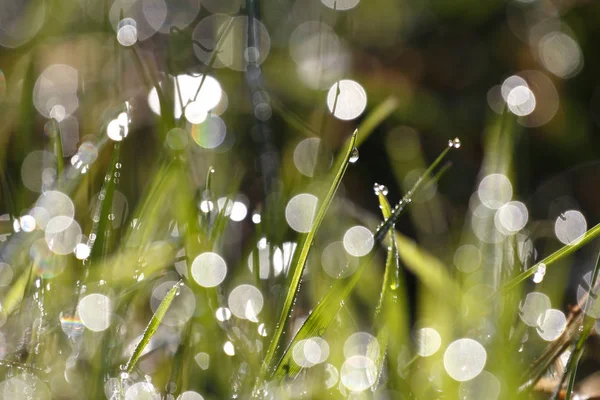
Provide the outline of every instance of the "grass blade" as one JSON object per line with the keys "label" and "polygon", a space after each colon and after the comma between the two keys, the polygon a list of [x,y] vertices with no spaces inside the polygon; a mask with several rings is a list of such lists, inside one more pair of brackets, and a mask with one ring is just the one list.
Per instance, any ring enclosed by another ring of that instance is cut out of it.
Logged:
{"label": "grass blade", "polygon": [[177,294],[182,283],[182,281],[180,281],[174,285],[163,299],[147,326],[145,330],[142,338],[135,348],[125,367],[128,372],[132,372],[144,349],[158,328],[170,306]]}
{"label": "grass blade", "polygon": [[[404,283],[401,279],[400,274],[400,269],[399,256],[396,239],[394,234],[388,235],[390,243],[386,260],[384,276],[381,292],[380,299],[375,311],[374,320],[377,342],[379,345],[379,352],[372,357],[375,363],[378,372],[377,381],[380,379],[384,364],[385,356],[389,344],[388,341],[389,337],[394,337],[397,343],[402,343],[406,335],[405,329],[408,321],[406,320],[407,312],[405,297]],[[377,194],[384,219],[390,218],[392,212],[391,207],[381,187]],[[374,384],[371,388],[375,389],[378,384]],[[393,328],[400,328],[400,331]]]}
{"label": "grass blade", "polygon": [[538,269],[539,265],[544,264],[548,267],[553,263],[570,254],[581,248],[599,235],[600,235],[600,224],[597,224],[578,239],[576,243],[563,246],[558,250],[509,281],[505,283],[502,290],[507,291],[516,287],[535,273]]}
{"label": "grass blade", "polygon": [[311,229],[306,235],[301,246],[299,246],[300,250],[295,252],[294,257],[290,265],[294,266],[287,292],[279,318],[270,344],[265,356],[260,375],[261,378],[265,377],[276,355],[276,352],[280,345],[285,327],[300,285],[308,254],[317,231],[340,184],[346,170],[357,139],[357,134],[358,130],[355,130],[350,139],[345,152],[344,157],[339,165],[336,175],[325,198],[318,211]]}
{"label": "grass blade", "polygon": [[108,216],[112,213],[113,203],[113,199],[116,185],[114,176],[118,169],[118,165],[120,158],[120,144],[115,142],[110,168],[106,176],[94,214],[94,224],[92,229],[94,236],[90,235],[90,237],[95,237],[95,239],[90,239],[90,246],[91,250],[90,257],[92,260],[99,259],[108,254],[109,248],[110,235],[112,231],[111,222]]}
{"label": "grass blade", "polygon": [[581,333],[578,339],[573,352],[569,360],[565,369],[564,376],[569,376],[569,379],[565,396],[565,400],[570,400],[572,395],[577,370],[579,362],[583,354],[585,344],[594,326],[596,319],[586,313],[586,312],[596,300],[596,296],[591,292],[598,289],[596,283],[600,269],[600,254],[599,254],[590,282],[590,287],[586,296],[586,301],[583,310],[585,314],[583,321]]}

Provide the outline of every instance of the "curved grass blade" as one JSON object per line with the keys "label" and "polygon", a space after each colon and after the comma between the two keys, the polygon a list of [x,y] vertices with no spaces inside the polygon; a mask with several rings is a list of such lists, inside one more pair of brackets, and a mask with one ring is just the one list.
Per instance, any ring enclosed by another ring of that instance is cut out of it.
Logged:
{"label": "curved grass blade", "polygon": [[507,291],[516,287],[535,273],[541,264],[545,264],[546,267],[581,248],[599,235],[600,235],[600,224],[597,224],[580,237],[575,244],[569,244],[564,246],[541,261],[504,284],[502,291]]}
{"label": "curved grass blade", "polygon": [[357,134],[358,130],[355,130],[350,139],[345,152],[344,157],[339,165],[336,175],[325,198],[318,211],[311,229],[306,235],[301,246],[299,246],[300,250],[295,252],[294,257],[290,265],[294,266],[284,303],[269,346],[264,359],[261,369],[260,378],[265,377],[276,355],[277,350],[283,337],[283,333],[293,305],[299,289],[309,251],[317,231],[340,184],[346,170],[357,139]]}
{"label": "curved grass blade", "polygon": [[135,348],[131,356],[127,362],[125,368],[130,373],[132,372],[144,349],[158,328],[170,306],[177,294],[182,283],[182,281],[180,281],[174,285],[163,299],[150,321],[143,334],[142,338]]}

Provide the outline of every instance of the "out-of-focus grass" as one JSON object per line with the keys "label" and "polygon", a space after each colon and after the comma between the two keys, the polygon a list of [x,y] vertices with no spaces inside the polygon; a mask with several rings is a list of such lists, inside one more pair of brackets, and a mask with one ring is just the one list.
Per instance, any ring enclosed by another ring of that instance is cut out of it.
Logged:
{"label": "out-of-focus grass", "polygon": [[[166,41],[164,55],[153,42],[139,42],[127,49],[117,41],[102,6],[97,25],[70,35],[49,26],[29,46],[0,57],[10,70],[7,93],[1,92],[0,107],[5,117],[0,130],[1,237],[0,248],[0,399],[125,399],[322,398],[381,399],[522,399],[579,395],[575,374],[594,335],[597,264],[582,295],[586,303],[561,312],[564,288],[544,294],[543,279],[600,235],[600,224],[556,248],[536,243],[555,236],[544,230],[548,220],[534,221],[532,205],[522,226],[515,228],[514,200],[519,198],[517,146],[525,128],[508,109],[488,121],[484,131],[480,177],[471,183],[458,171],[440,165],[445,156],[460,162],[462,147],[475,146],[474,140],[447,140],[449,114],[429,89],[415,87],[404,76],[389,80],[364,68],[354,75],[363,82],[370,100],[363,117],[335,118],[339,109],[352,104],[336,84],[334,105],[327,103],[321,80],[336,68],[290,68],[283,32],[273,36],[271,60],[263,65],[253,60],[262,42],[255,35],[258,1],[249,1],[237,12],[251,17],[241,31],[232,18],[216,13],[224,21],[210,47],[177,25],[157,36]],[[319,14],[319,42],[336,29],[378,48],[400,31],[402,10],[410,17],[411,7],[388,1],[366,8],[363,15],[335,19],[336,6]],[[76,100],[77,139],[70,138],[60,108],[44,114],[53,97],[35,102],[42,90],[60,97],[63,87],[44,86],[43,68],[68,62],[59,55],[79,48]],[[219,104],[203,118],[221,121],[235,142],[213,145],[205,141],[219,128],[186,115],[196,100],[205,100],[210,75],[219,78]],[[401,121],[435,132],[428,148],[445,149],[432,163],[419,135],[391,128]],[[466,1],[452,8],[433,2],[431,7],[442,15],[466,8],[475,20],[499,8]],[[477,188],[460,212],[453,209],[448,199],[458,184]],[[476,186],[491,176],[513,183],[508,198],[498,184],[488,189]],[[197,68],[179,48],[208,53],[203,65]],[[368,176],[389,179],[390,191],[375,183],[375,197],[360,185],[373,183]],[[244,68],[218,69],[238,52],[244,53]],[[386,168],[363,171],[377,156],[392,162]],[[146,105],[155,89],[160,113],[153,113]],[[400,232],[401,227],[408,212],[415,232]],[[76,18],[76,11],[65,9],[54,18]],[[229,35],[239,30],[245,39],[237,44]],[[265,21],[276,21],[274,10],[266,9]],[[319,60],[335,51],[318,47]],[[362,150],[371,143],[385,143],[385,148]],[[289,84],[304,72],[305,85]],[[379,24],[376,30],[364,22],[373,16]],[[297,194],[310,201],[293,207]],[[310,153],[297,155],[305,139]],[[333,43],[343,49],[347,44],[335,35]],[[189,83],[195,96],[182,99]],[[64,153],[74,142],[77,152]],[[384,142],[373,139],[388,134]]]}

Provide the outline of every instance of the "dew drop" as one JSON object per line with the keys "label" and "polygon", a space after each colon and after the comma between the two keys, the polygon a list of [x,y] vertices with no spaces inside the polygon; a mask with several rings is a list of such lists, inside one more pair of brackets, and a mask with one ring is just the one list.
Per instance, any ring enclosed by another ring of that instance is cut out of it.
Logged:
{"label": "dew drop", "polygon": [[349,160],[350,163],[355,163],[358,161],[359,157],[359,152],[357,148],[355,147],[354,147],[351,152],[351,154]]}
{"label": "dew drop", "polygon": [[459,138],[457,136],[452,142],[453,147],[457,149],[461,147],[461,142]]}
{"label": "dew drop", "polygon": [[385,197],[388,193],[388,188],[384,185],[380,185],[382,184],[375,183],[373,187],[373,188],[375,195],[383,194]]}

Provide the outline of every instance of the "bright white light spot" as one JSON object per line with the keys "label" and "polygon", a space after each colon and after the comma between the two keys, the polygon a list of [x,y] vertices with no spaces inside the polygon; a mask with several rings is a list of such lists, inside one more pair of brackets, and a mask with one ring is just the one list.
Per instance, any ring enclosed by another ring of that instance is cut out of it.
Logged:
{"label": "bright white light spot", "polygon": [[227,341],[223,346],[223,351],[229,356],[234,356],[235,354],[235,349],[233,343],[232,343],[229,341]]}
{"label": "bright white light spot", "polygon": [[90,256],[91,251],[90,247],[87,244],[83,243],[78,243],[75,248],[75,255],[77,259],[81,260],[88,259],[86,258]]}
{"label": "bright white light spot", "polygon": [[494,400],[498,399],[501,389],[501,383],[494,375],[486,371],[482,371],[478,376],[471,380],[466,382],[462,382],[459,387],[459,398],[462,400],[479,400],[483,399],[490,400]]}
{"label": "bright white light spot", "polygon": [[199,366],[201,369],[206,370],[209,368],[210,362],[210,355],[207,353],[201,352],[197,354],[194,358],[196,362]]}
{"label": "bright white light spot", "polygon": [[208,109],[207,111],[199,101],[195,101],[188,104],[185,108],[185,117],[190,123],[195,124],[199,124],[205,121],[208,115]]}
{"label": "bright white light spot", "polygon": [[227,272],[227,266],[224,259],[218,254],[210,252],[199,254],[193,261],[191,269],[192,276],[199,285],[205,287],[215,287],[222,283],[226,276]]}
{"label": "bright white light spot", "polygon": [[[193,120],[197,120],[202,114],[207,112],[219,104],[222,94],[222,90],[218,81],[213,76],[206,76],[203,83],[203,76],[200,74],[196,76],[182,74],[175,78],[173,99],[175,99],[174,103],[174,115],[178,120],[182,115],[182,106],[190,105],[191,101],[195,103],[192,107],[190,111]],[[151,109],[157,115],[161,115],[160,104],[156,88],[153,88],[150,92],[148,98],[148,102]]]}
{"label": "bright white light spot", "polygon": [[582,240],[584,235],[587,230],[587,220],[581,212],[574,210],[569,210],[560,215],[555,222],[555,233],[558,240],[565,244],[575,244]]}
{"label": "bright white light spot", "polygon": [[56,254],[64,255],[73,252],[79,241],[81,234],[81,229],[78,223],[69,217],[63,216],[56,216],[49,221],[45,229],[45,239],[50,250],[51,250]]}
{"label": "bright white light spot", "polygon": [[518,76],[514,75],[507,78],[502,84],[500,91],[501,91],[501,95],[504,101],[508,101],[509,93],[514,89],[520,86],[528,87],[527,82],[522,78]]}
{"label": "bright white light spot", "polygon": [[[297,342],[293,349],[292,354],[293,359],[295,363],[301,367],[305,368],[309,368],[317,364],[306,357],[308,346],[308,353],[311,354],[314,352],[320,352],[319,346],[308,339],[304,339]],[[320,357],[320,354],[314,354],[317,359]]]}
{"label": "bright white light spot", "polygon": [[248,267],[250,271],[254,273],[254,268],[255,258],[258,262],[260,279],[267,279],[271,276],[278,276],[284,271],[288,269],[294,252],[296,248],[296,243],[288,242],[282,243],[283,250],[276,246],[269,246],[264,238],[257,243],[257,248],[248,256]]}
{"label": "bright white light spot", "polygon": [[266,337],[268,334],[266,327],[264,323],[262,323],[258,326],[257,330],[260,336]]}
{"label": "bright white light spot", "polygon": [[111,303],[109,298],[103,294],[94,293],[86,296],[79,302],[78,309],[78,313],[82,323],[89,330],[97,332],[106,330],[110,326],[111,314]]}
{"label": "bright white light spot", "polygon": [[199,393],[192,391],[188,391],[181,393],[177,398],[177,400],[204,400],[203,395],[202,397]]}
{"label": "bright white light spot", "polygon": [[255,224],[259,224],[261,221],[261,215],[258,213],[254,213],[252,216],[252,222]]}
{"label": "bright white light spot", "polygon": [[[162,323],[168,326],[174,327],[183,325],[185,323],[192,317],[196,306],[196,298],[192,291],[186,285],[181,285],[178,292],[166,313],[163,319]],[[153,312],[155,313],[164,298],[177,282],[173,281],[167,281],[158,285],[154,290],[150,299],[150,305]]]}
{"label": "bright white light spot", "polygon": [[537,332],[539,336],[543,339],[547,341],[552,341],[557,339],[564,331],[566,327],[566,318],[563,312],[559,310],[555,309],[549,309],[543,314],[538,317],[538,321]]}
{"label": "bright white light spot", "polygon": [[364,111],[366,107],[367,101],[366,93],[361,85],[354,81],[350,80],[342,80],[335,83],[330,89],[327,96],[327,105],[331,113],[339,119],[346,120],[351,120],[360,116]]}
{"label": "bright white light spot", "polygon": [[257,322],[257,315],[259,314],[263,307],[264,302],[262,294],[256,287],[247,284],[243,284],[233,289],[228,298],[228,304],[231,311],[235,316],[241,319],[247,319],[253,322]]}
{"label": "bright white light spot", "polygon": [[160,400],[161,398],[160,394],[156,390],[152,384],[147,382],[139,382],[134,384],[127,389],[125,393],[125,400]]}
{"label": "bright white light spot", "polygon": [[361,257],[366,255],[370,252],[374,245],[374,239],[370,230],[363,226],[354,226],[346,231],[343,240],[343,244],[346,251],[351,255],[357,257]]}
{"label": "bright white light spot", "polygon": [[315,337],[307,340],[304,347],[304,354],[306,359],[310,362],[314,364],[318,364],[326,361],[329,356],[330,350],[329,344],[323,338],[319,337]]}
{"label": "bright white light spot", "polygon": [[[79,102],[77,95],[79,78],[77,70],[69,65],[59,64],[54,64],[45,69],[40,75],[36,82],[33,92],[33,101],[36,108],[40,113],[46,117],[56,117],[61,120],[70,115],[78,108]],[[24,25],[21,22],[19,26]]]}
{"label": "bright white light spot", "polygon": [[526,86],[518,86],[511,90],[509,94],[507,99],[507,103],[509,110],[513,113],[518,116],[525,116],[531,114],[535,110],[536,104],[536,99],[534,93]]}
{"label": "bright white light spot", "polygon": [[55,119],[59,122],[60,122],[64,119],[66,115],[66,111],[64,106],[60,105],[57,105],[53,106],[49,113],[50,117]]}
{"label": "bright white light spot", "polygon": [[247,208],[245,204],[239,201],[235,201],[232,206],[231,212],[230,214],[230,218],[232,221],[239,222],[245,219],[247,215]]}
{"label": "bright white light spot", "polygon": [[224,142],[227,132],[226,125],[220,117],[211,114],[202,124],[196,124],[191,127],[191,135],[196,144],[202,148],[211,149],[218,147]]}
{"label": "bright white light spot", "polygon": [[465,273],[469,273],[475,271],[480,267],[482,260],[482,256],[480,250],[475,246],[468,244],[462,246],[456,250],[454,256],[453,261],[455,266],[460,270]]}
{"label": "bright white light spot", "polygon": [[222,322],[230,319],[232,315],[231,311],[226,307],[221,307],[217,309],[215,314],[217,319]]}
{"label": "bright white light spot", "polygon": [[36,227],[36,222],[34,218],[30,215],[25,215],[20,218],[19,221],[21,229],[25,232],[32,232]]}
{"label": "bright white light spot", "polygon": [[508,202],[509,202],[512,197],[513,191],[511,182],[505,175],[499,174],[491,174],[482,179],[479,185],[478,194],[480,201],[487,207],[491,209],[498,209]]}
{"label": "bright white light spot", "polygon": [[117,35],[117,39],[120,44],[124,46],[131,46],[137,42],[137,25],[136,21],[131,18],[125,18],[119,22],[118,26]]}
{"label": "bright white light spot", "polygon": [[[58,191],[45,191],[39,198],[36,203],[36,208],[32,209],[32,211],[38,208],[45,211],[46,215],[46,218],[37,219],[37,212],[35,215],[36,219],[42,228],[46,228],[46,224],[42,224],[40,220],[46,219],[48,221],[52,218],[59,216],[64,216],[73,219],[75,211],[74,210],[74,204],[68,196]],[[39,214],[42,214],[41,210]]]}
{"label": "bright white light spot", "polygon": [[352,356],[344,362],[341,368],[341,382],[346,388],[353,392],[361,392],[371,387],[376,382],[378,373],[377,368],[372,360],[364,356]]}
{"label": "bright white light spot", "polygon": [[326,6],[332,9],[341,11],[348,10],[353,8],[358,4],[360,0],[321,0],[322,3]]}
{"label": "bright white light spot", "polygon": [[343,242],[339,241],[330,244],[325,248],[321,256],[321,264],[325,272],[331,277],[336,279],[348,277],[355,272],[358,266],[358,258],[350,255],[344,248]]}
{"label": "bright white light spot", "polygon": [[357,332],[348,337],[344,344],[344,348],[343,349],[345,358],[350,358],[353,356],[367,356],[371,354],[379,354],[379,344],[376,338],[370,334],[365,332]]}
{"label": "bright white light spot", "polygon": [[581,69],[583,65],[583,57],[582,52],[578,44],[574,39],[562,32],[550,32],[541,39],[539,45],[539,56],[545,68],[557,76],[563,78],[569,78],[577,74]]}
{"label": "bright white light spot", "polygon": [[200,203],[200,208],[202,212],[207,213],[213,210],[214,206],[213,202],[204,200]]}
{"label": "bright white light spot", "polygon": [[111,140],[116,141],[122,141],[128,134],[128,123],[123,124],[119,119],[114,119],[108,124],[107,129],[107,135]]}
{"label": "bright white light spot", "polygon": [[484,347],[474,339],[464,338],[455,341],[450,344],[446,350],[444,356],[444,366],[447,373],[454,379],[458,381],[467,381],[473,379],[481,373],[486,363],[487,355]]}
{"label": "bright white light spot", "polygon": [[531,327],[536,327],[538,324],[539,317],[551,308],[551,302],[548,296],[542,293],[536,292],[532,292],[527,295],[522,305],[520,305],[520,311],[519,315],[522,321],[527,325]]}
{"label": "bright white light spot", "polygon": [[315,168],[317,163],[319,148],[321,141],[319,138],[309,138],[301,141],[296,147],[294,151],[293,158],[294,164],[300,173],[309,177],[313,177]]}
{"label": "bright white light spot", "polygon": [[515,201],[511,201],[498,209],[494,219],[496,228],[506,235],[511,235],[516,233],[524,228],[528,221],[529,214],[526,206],[521,202]]}
{"label": "bright white light spot", "polygon": [[285,210],[286,221],[292,229],[298,232],[306,233],[310,231],[312,227],[314,219],[316,215],[318,202],[318,198],[311,194],[304,193],[294,196],[288,203]]}
{"label": "bright white light spot", "polygon": [[423,357],[427,357],[432,355],[436,353],[439,349],[441,345],[441,337],[437,331],[432,328],[426,327],[418,330],[415,334],[415,340],[417,348],[416,353]]}

